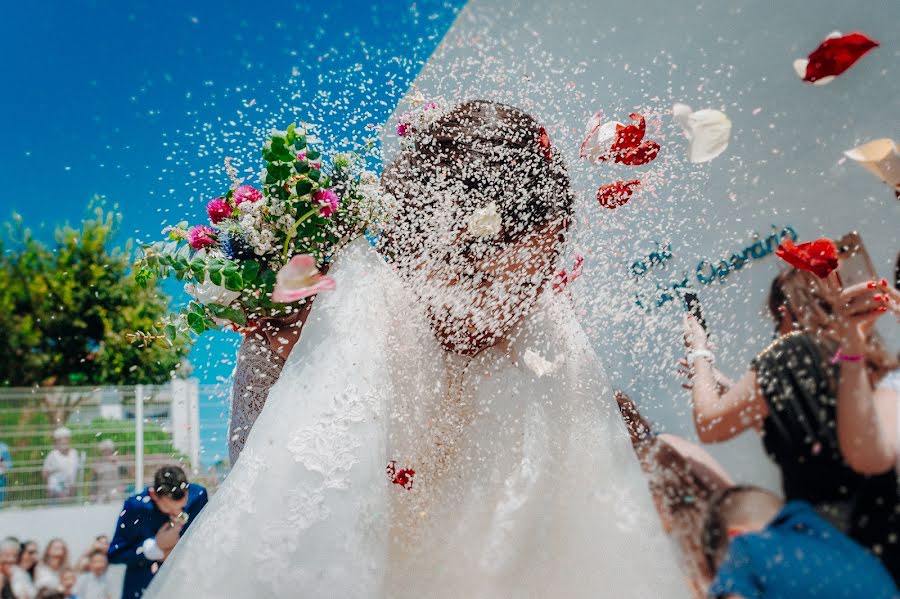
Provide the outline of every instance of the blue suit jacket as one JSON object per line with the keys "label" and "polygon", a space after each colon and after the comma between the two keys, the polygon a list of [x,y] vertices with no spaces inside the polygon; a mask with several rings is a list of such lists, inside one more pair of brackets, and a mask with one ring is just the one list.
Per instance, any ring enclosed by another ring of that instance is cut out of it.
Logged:
{"label": "blue suit jacket", "polygon": [[[146,559],[140,550],[145,540],[155,536],[164,523],[169,522],[169,517],[160,511],[150,498],[147,487],[143,492],[128,498],[125,502],[108,551],[109,563],[126,564],[126,571],[121,599],[131,599],[140,598],[154,576],[153,561]],[[207,491],[201,486],[191,483],[188,488],[188,500],[184,509],[189,516],[188,522],[182,530],[182,536],[208,501]]]}

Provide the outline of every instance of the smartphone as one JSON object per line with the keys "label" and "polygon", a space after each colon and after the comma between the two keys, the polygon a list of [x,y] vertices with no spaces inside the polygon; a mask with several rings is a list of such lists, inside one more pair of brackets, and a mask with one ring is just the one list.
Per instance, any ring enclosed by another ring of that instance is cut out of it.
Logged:
{"label": "smartphone", "polygon": [[845,235],[836,242],[839,262],[837,272],[838,278],[842,287],[846,288],[861,283],[878,279],[877,274],[870,258],[858,233],[854,231]]}
{"label": "smartphone", "polygon": [[695,292],[691,291],[686,291],[684,294],[684,300],[685,308],[700,324],[704,330],[708,332],[707,324],[703,316],[699,299]]}

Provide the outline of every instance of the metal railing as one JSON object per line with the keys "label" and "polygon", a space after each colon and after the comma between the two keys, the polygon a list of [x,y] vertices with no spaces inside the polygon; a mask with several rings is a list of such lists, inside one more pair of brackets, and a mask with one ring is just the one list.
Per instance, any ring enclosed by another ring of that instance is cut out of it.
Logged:
{"label": "metal railing", "polygon": [[[178,463],[184,467],[191,478],[213,489],[227,472],[228,464],[219,457],[226,455],[228,402],[227,389],[219,385],[199,385],[194,380],[174,380],[170,384],[106,387],[0,388],[0,509],[12,506],[27,507],[45,505],[118,501],[146,485],[157,468],[163,464]],[[68,442],[54,438],[54,432],[61,427],[69,429],[71,436]]]}

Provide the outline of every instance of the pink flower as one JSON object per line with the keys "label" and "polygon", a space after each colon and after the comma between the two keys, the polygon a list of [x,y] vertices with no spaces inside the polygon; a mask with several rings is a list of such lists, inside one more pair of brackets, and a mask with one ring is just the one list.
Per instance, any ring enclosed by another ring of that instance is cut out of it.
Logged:
{"label": "pink flower", "polygon": [[207,213],[212,223],[216,224],[232,216],[233,210],[229,203],[228,203],[223,196],[210,201],[207,205]]}
{"label": "pink flower", "polygon": [[320,212],[323,217],[329,217],[336,211],[340,204],[340,200],[336,193],[329,189],[321,189],[314,194],[313,195],[313,201],[320,206]]}
{"label": "pink flower", "polygon": [[262,199],[262,195],[260,191],[249,185],[241,185],[234,191],[233,198],[236,206],[246,201],[251,202],[256,202]]}
{"label": "pink flower", "polygon": [[403,137],[407,135],[411,126],[411,124],[407,122],[400,121],[397,125],[397,134],[399,137]]}
{"label": "pink flower", "polygon": [[213,228],[205,225],[196,225],[189,230],[188,237],[189,244],[194,250],[199,250],[203,248],[217,245],[216,232]]}
{"label": "pink flower", "polygon": [[[321,170],[321,161],[314,161],[309,163],[310,167],[314,169]],[[297,154],[297,160],[300,161],[305,160],[307,155],[306,152],[301,152]]]}
{"label": "pink flower", "polygon": [[323,275],[318,271],[314,257],[308,254],[293,256],[289,262],[277,274],[276,282],[272,295],[272,301],[280,303],[292,303],[321,292],[334,290],[336,286],[334,279]]}

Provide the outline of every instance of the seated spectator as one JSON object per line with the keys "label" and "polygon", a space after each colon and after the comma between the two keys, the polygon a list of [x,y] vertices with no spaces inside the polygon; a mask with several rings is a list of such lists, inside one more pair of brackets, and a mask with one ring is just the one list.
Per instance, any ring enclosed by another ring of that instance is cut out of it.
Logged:
{"label": "seated spectator", "polygon": [[126,564],[126,571],[122,594],[123,599],[139,598],[150,583],[159,566],[168,556],[182,536],[208,501],[206,489],[195,483],[189,483],[183,470],[176,466],[164,466],[155,472],[153,485],[126,500],[118,520],[108,554],[110,563]]}
{"label": "seated spectator", "polygon": [[54,538],[48,543],[41,561],[36,567],[35,586],[39,591],[44,588],[55,589],[59,589],[61,584],[61,576],[64,571],[69,568],[68,553],[68,548],[64,541],[58,538]]}
{"label": "seated spectator", "polygon": [[78,599],[74,592],[74,589],[77,582],[77,576],[74,570],[70,568],[65,568],[60,575],[60,585],[59,589],[62,593],[65,599]]}
{"label": "seated spectator", "polygon": [[[853,470],[844,459],[838,442],[836,404],[841,375],[839,347],[847,345],[834,328],[835,291],[827,282],[804,270],[790,269],[777,276],[770,291],[769,308],[780,336],[754,359],[749,370],[732,387],[721,387],[706,333],[695,317],[685,317],[685,338],[693,382],[692,395],[696,430],[702,442],[726,441],[751,428],[762,433],[765,449],[781,471],[783,493],[788,500],[805,500],[836,527],[878,555],[896,580],[900,580],[900,520],[897,473],[893,471],[876,476],[865,476]],[[870,382],[877,382],[898,365],[896,359],[888,354],[874,332],[867,339],[864,359]],[[872,291],[885,292],[879,282]]]}
{"label": "seated spectator", "polygon": [[709,500],[713,494],[734,485],[729,476],[717,461],[699,446],[673,435],[655,433],[649,421],[640,414],[635,404],[622,391],[616,391],[615,397],[625,422],[641,467],[647,477],[652,497],[666,532],[675,543],[690,587],[695,597],[703,598],[714,574],[709,568],[704,555],[701,532]]}
{"label": "seated spectator", "polygon": [[44,462],[42,473],[47,486],[48,496],[53,500],[64,500],[75,496],[77,475],[79,466],[79,455],[71,446],[71,431],[65,427],[59,427],[53,432],[54,448],[47,456]]}
{"label": "seated spectator", "polygon": [[109,548],[109,536],[102,534],[97,536],[85,552],[79,559],[76,566],[76,572],[81,573],[90,571],[90,558],[93,553],[98,550],[106,554]]}
{"label": "seated spectator", "polygon": [[[878,294],[864,286],[855,286],[841,292],[836,307],[835,327],[845,342],[841,349],[843,358],[840,362],[841,375],[838,390],[837,425],[841,452],[848,464],[859,473],[873,475],[881,474],[896,467],[900,443],[900,368],[893,370],[874,384],[865,362],[866,342],[877,320],[892,310],[896,314],[900,314],[900,293],[893,289]],[[881,310],[871,309],[880,303]]]}
{"label": "seated spectator", "polygon": [[15,568],[19,551],[19,544],[17,540],[8,538],[0,542],[0,599],[18,599],[12,589],[12,581],[13,569]]}
{"label": "seated spectator", "polygon": [[78,599],[113,599],[113,594],[109,585],[107,574],[108,566],[107,552],[98,548],[93,550],[90,554],[89,559],[89,571],[81,574],[75,588],[75,594]]}
{"label": "seated spectator", "polygon": [[96,501],[107,502],[120,498],[122,493],[122,467],[119,459],[115,452],[115,443],[108,438],[99,443],[100,456],[94,459],[91,465],[94,475],[93,486],[94,484],[93,494]]}
{"label": "seated spectator", "polygon": [[822,519],[808,503],[794,500],[785,505],[778,496],[761,488],[746,486],[736,486],[718,493],[711,501],[704,528],[704,544],[709,566],[717,574],[708,592],[710,597],[761,599],[773,598],[812,599],[882,599],[897,598],[898,590],[891,577],[877,558]]}
{"label": "seated spectator", "polygon": [[33,541],[26,541],[20,544],[20,550],[18,560],[18,566],[14,571],[12,579],[12,588],[17,599],[33,599],[37,592],[35,584],[35,579],[37,566],[39,559],[39,553],[37,544]]}
{"label": "seated spectator", "polygon": [[0,503],[4,502],[6,498],[6,493],[8,481],[8,474],[12,468],[13,464],[8,445],[6,443],[0,442]]}

